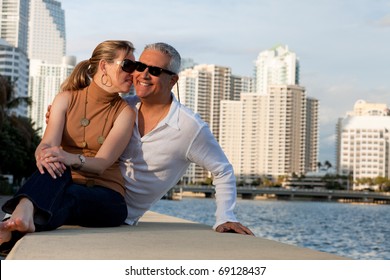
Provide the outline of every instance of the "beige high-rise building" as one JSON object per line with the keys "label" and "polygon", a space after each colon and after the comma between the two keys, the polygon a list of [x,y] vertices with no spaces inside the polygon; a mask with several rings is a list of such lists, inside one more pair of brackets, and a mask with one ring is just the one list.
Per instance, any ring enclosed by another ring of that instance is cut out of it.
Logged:
{"label": "beige high-rise building", "polygon": [[388,116],[390,113],[390,111],[386,104],[382,103],[373,103],[367,102],[364,100],[359,100],[355,102],[354,106],[353,111],[347,112],[348,117],[349,116]]}
{"label": "beige high-rise building", "polygon": [[352,180],[354,189],[365,188],[368,186],[359,186],[355,184],[357,179],[382,177],[389,178],[390,174],[390,118],[389,109],[386,104],[374,103],[369,103],[359,99],[355,104],[353,112],[348,112],[345,118],[340,118],[337,124],[337,170],[340,175],[350,176]]}
{"label": "beige high-rise building", "polygon": [[[239,92],[243,89],[253,89],[253,79],[242,77],[232,75],[230,67],[202,64],[181,71],[179,75],[180,77],[178,84],[180,96],[180,101],[195,112],[199,114],[204,121],[208,123],[211,131],[219,142],[221,102],[223,100],[232,100],[239,97]],[[187,182],[202,182],[211,175],[204,169],[191,164],[183,180]]]}
{"label": "beige high-rise building", "polygon": [[[211,96],[211,82],[212,76],[209,72],[199,69],[189,68],[179,73],[180,77],[178,83],[180,98],[180,102],[184,104],[200,115],[205,122],[210,123],[211,117],[211,112],[210,107],[211,102],[210,98]],[[196,183],[203,182],[208,176],[208,172],[202,168],[194,164],[190,164],[190,165],[182,179],[186,183]]]}
{"label": "beige high-rise building", "polygon": [[[220,143],[233,165],[239,181],[252,182],[263,176],[270,176],[275,177],[293,173],[302,174],[308,169],[305,158],[309,156],[307,145],[308,137],[317,142],[315,121],[309,125],[315,127],[313,135],[307,133],[308,119],[307,111],[313,111],[310,118],[318,119],[315,108],[308,110],[308,104],[304,88],[293,85],[281,85],[277,86],[270,86],[268,94],[248,93],[241,93],[241,101],[222,101]],[[313,150],[310,155],[317,153]]]}
{"label": "beige high-rise building", "polygon": [[[299,175],[307,172],[316,170],[318,155],[318,111],[319,103],[317,99],[307,97],[305,88],[299,86],[299,63],[295,53],[290,52],[287,47],[280,46],[260,53],[256,62],[256,92],[243,92],[239,101],[222,101],[220,143],[234,167],[238,180],[247,183],[255,182],[264,176],[274,178],[294,173]],[[235,148],[232,141],[236,141]]]}
{"label": "beige high-rise building", "polygon": [[[299,174],[315,170],[317,166],[318,150],[318,100],[307,97],[305,88],[299,86],[299,62],[295,54],[289,51],[287,46],[280,46],[261,53],[256,62],[256,84],[253,78],[249,78],[231,75],[230,68],[213,65],[199,65],[181,72],[179,82],[180,100],[186,105],[198,113],[207,122],[234,167],[235,173],[239,180],[250,183],[259,179],[263,176],[277,177],[294,173]],[[190,167],[184,180],[189,182],[200,181],[208,175],[195,168]]]}
{"label": "beige high-rise building", "polygon": [[247,143],[243,143],[243,139],[242,135],[244,131],[242,128],[243,120],[243,104],[245,103],[238,101],[226,100],[221,102],[220,129],[220,137],[219,142],[221,146],[228,158],[235,168],[236,175],[239,170],[238,170],[241,166],[242,151],[239,147],[243,147]]}

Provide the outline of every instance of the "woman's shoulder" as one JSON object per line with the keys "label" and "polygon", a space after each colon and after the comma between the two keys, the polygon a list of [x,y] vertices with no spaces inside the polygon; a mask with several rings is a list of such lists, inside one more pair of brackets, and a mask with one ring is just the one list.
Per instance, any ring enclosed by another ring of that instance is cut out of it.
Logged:
{"label": "woman's shoulder", "polygon": [[80,99],[84,100],[85,98],[83,94],[82,96],[82,92],[85,90],[83,89],[79,89],[81,90],[67,90],[59,92],[56,96],[57,97],[60,99],[65,100],[66,100],[71,104],[76,102]]}
{"label": "woman's shoulder", "polygon": [[68,91],[64,91],[57,93],[57,95],[55,97],[54,101],[56,102],[56,100],[60,100],[62,102],[66,101],[69,102],[70,98],[71,100],[72,94],[74,92]]}
{"label": "woman's shoulder", "polygon": [[66,91],[58,92],[54,99],[53,104],[57,104],[57,106],[62,108],[65,109],[75,106],[75,104],[80,103],[80,101],[78,101],[79,91],[72,91],[68,90]]}
{"label": "woman's shoulder", "polygon": [[125,115],[126,118],[130,118],[129,117],[133,119],[134,117],[135,119],[136,114],[134,108],[130,106],[127,102],[124,102],[125,106],[122,108],[121,113],[121,114]]}

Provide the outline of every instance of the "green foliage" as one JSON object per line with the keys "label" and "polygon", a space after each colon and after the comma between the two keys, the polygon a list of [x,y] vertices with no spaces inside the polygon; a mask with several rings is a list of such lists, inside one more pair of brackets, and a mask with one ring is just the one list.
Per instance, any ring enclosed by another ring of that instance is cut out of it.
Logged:
{"label": "green foliage", "polygon": [[328,169],[332,168],[332,165],[327,159],[324,163],[318,162],[317,163],[318,170],[321,171],[319,170],[325,171],[330,170]]}
{"label": "green foliage", "polygon": [[334,190],[342,190],[345,188],[337,181],[327,181],[325,187],[327,188],[325,189]]}
{"label": "green foliage", "polygon": [[1,173],[14,175],[14,181],[17,185],[23,177],[27,177],[31,175],[35,169],[35,160],[34,153],[36,148],[40,141],[40,137],[38,136],[36,131],[32,128],[32,124],[30,120],[22,117],[12,117],[4,122],[0,130],[1,137],[0,138],[0,157],[2,160],[0,164],[0,169]]}
{"label": "green foliage", "polygon": [[7,179],[0,177],[0,195],[12,195],[13,193],[13,187],[9,184]]}
{"label": "green foliage", "polygon": [[201,183],[201,185],[206,185],[211,186],[213,182],[212,178],[208,177],[210,178],[206,178],[204,182]]}
{"label": "green foliage", "polygon": [[14,177],[14,184],[19,185],[23,177],[27,177],[31,175],[35,169],[35,160],[34,153],[37,146],[41,140],[37,132],[33,127],[31,119],[19,116],[16,116],[11,113],[12,109],[16,108],[22,103],[31,104],[30,99],[25,97],[15,97],[14,87],[14,83],[7,78],[0,75],[0,159],[0,174],[12,174]]}
{"label": "green foliage", "polygon": [[390,191],[390,179],[385,177],[379,176],[378,177],[372,178],[359,178],[355,180],[355,184],[360,185],[366,185],[371,187],[373,186],[377,186],[379,187],[379,191],[386,191],[386,192]]}

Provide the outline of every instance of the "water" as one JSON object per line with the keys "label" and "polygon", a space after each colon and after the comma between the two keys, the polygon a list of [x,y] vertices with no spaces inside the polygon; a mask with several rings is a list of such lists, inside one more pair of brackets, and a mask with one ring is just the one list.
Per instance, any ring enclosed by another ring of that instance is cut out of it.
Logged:
{"label": "water", "polygon": [[[335,254],[353,259],[368,260],[390,260],[390,205],[375,205],[347,204],[327,202],[316,202],[261,200],[237,200],[236,215],[240,222],[251,229],[256,236],[298,246]],[[215,203],[214,199],[192,198],[184,198],[180,201],[161,200],[151,209],[154,211],[182,218],[212,226],[214,222]]]}

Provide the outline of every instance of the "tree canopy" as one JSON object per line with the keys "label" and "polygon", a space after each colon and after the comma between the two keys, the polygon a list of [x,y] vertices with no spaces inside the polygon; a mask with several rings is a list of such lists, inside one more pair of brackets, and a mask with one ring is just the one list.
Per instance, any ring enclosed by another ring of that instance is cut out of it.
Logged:
{"label": "tree canopy", "polygon": [[14,90],[15,84],[7,77],[0,75],[0,159],[0,174],[10,174],[14,176],[14,180],[18,185],[23,177],[28,177],[35,169],[35,163],[34,152],[41,139],[38,134],[38,130],[33,129],[33,122],[28,118],[22,116],[18,116],[12,113],[15,108],[22,104],[31,105],[31,100],[27,97],[17,97]]}

